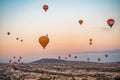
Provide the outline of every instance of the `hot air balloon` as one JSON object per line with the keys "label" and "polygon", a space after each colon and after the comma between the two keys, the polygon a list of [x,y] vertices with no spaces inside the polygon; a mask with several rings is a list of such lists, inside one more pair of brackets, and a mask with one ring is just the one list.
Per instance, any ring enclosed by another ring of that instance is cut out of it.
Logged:
{"label": "hot air balloon", "polygon": [[15,57],[14,55],[13,59],[17,58]]}
{"label": "hot air balloon", "polygon": [[9,60],[10,64],[12,61],[13,60]]}
{"label": "hot air balloon", "polygon": [[20,59],[18,59],[18,62],[20,62]]}
{"label": "hot air balloon", "polygon": [[79,20],[79,24],[82,25],[83,21],[84,20]]}
{"label": "hot air balloon", "polygon": [[47,11],[49,7],[47,6],[49,5],[43,5],[43,8],[45,12]]}
{"label": "hot air balloon", "polygon": [[48,36],[42,36],[39,38],[39,42],[43,48],[44,50],[45,48],[49,42],[49,40]]}
{"label": "hot air balloon", "polygon": [[21,42],[23,42],[23,39],[21,39]]}
{"label": "hot air balloon", "polygon": [[115,19],[108,19],[107,22],[108,25],[112,28],[113,25],[115,21],[113,20]]}
{"label": "hot air balloon", "polygon": [[20,59],[22,59],[21,55],[19,58]]}
{"label": "hot air balloon", "polygon": [[105,54],[106,59],[108,56],[108,54]]}
{"label": "hot air balloon", "polygon": [[67,57],[64,58],[67,59]]}
{"label": "hot air balloon", "polygon": [[59,57],[58,55],[58,59],[61,59],[60,55]]}
{"label": "hot air balloon", "polygon": [[88,61],[91,59],[87,58]]}
{"label": "hot air balloon", "polygon": [[91,37],[89,40],[90,41],[92,41]]}
{"label": "hot air balloon", "polygon": [[18,36],[16,39],[17,40],[19,40]]}
{"label": "hot air balloon", "polygon": [[71,54],[67,55],[70,57],[71,57]]}
{"label": "hot air balloon", "polygon": [[92,42],[88,43],[91,45],[92,45]]}
{"label": "hot air balloon", "polygon": [[102,59],[98,58],[98,62],[102,61],[100,60]]}
{"label": "hot air balloon", "polygon": [[10,32],[7,32],[8,35],[10,35]]}
{"label": "hot air balloon", "polygon": [[74,56],[75,60],[77,57],[78,56]]}

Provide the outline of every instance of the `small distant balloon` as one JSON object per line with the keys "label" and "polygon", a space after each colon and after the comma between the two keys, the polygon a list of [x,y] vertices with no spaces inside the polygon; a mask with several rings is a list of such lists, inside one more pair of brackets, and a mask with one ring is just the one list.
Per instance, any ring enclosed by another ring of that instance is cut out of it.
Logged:
{"label": "small distant balloon", "polygon": [[67,55],[70,57],[71,57],[71,54]]}
{"label": "small distant balloon", "polygon": [[108,18],[107,23],[112,29],[112,25],[113,26],[115,22],[114,19],[109,19]]}
{"label": "small distant balloon", "polygon": [[77,57],[78,56],[74,56],[75,60]]}
{"label": "small distant balloon", "polygon": [[8,32],[7,31],[7,35],[10,35],[12,33]]}
{"label": "small distant balloon", "polygon": [[12,61],[13,60],[9,60],[10,64]]}
{"label": "small distant balloon", "polygon": [[21,55],[19,58],[20,59],[22,59]]}
{"label": "small distant balloon", "polygon": [[14,55],[13,59],[17,58],[15,57]]}
{"label": "small distant balloon", "polygon": [[49,5],[43,5],[43,8],[45,12],[47,11],[49,7],[47,6]]}
{"label": "small distant balloon", "polygon": [[105,54],[106,59],[108,56],[108,54]]}
{"label": "small distant balloon", "polygon": [[16,39],[17,40],[19,40],[18,36]]}
{"label": "small distant balloon", "polygon": [[39,38],[39,42],[43,48],[44,50],[45,48],[49,42],[49,40],[48,36],[42,36]]}
{"label": "small distant balloon", "polygon": [[102,61],[100,60],[102,59],[98,58],[98,62]]}
{"label": "small distant balloon", "polygon": [[60,55],[59,57],[58,55],[58,59],[61,59]]}
{"label": "small distant balloon", "polygon": [[23,42],[23,39],[21,39],[21,42]]}
{"label": "small distant balloon", "polygon": [[87,58],[88,62],[90,59],[91,58]]}
{"label": "small distant balloon", "polygon": [[90,38],[89,41],[92,41],[92,38]]}
{"label": "small distant balloon", "polygon": [[82,25],[83,24],[83,20],[79,20],[79,24]]}
{"label": "small distant balloon", "polygon": [[67,57],[64,58],[67,59]]}
{"label": "small distant balloon", "polygon": [[88,43],[91,45],[92,45],[92,42]]}

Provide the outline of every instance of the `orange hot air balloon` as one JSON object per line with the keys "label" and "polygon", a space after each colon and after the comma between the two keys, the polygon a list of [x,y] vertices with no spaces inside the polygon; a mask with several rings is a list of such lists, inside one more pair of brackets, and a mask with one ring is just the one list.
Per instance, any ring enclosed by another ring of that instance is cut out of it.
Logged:
{"label": "orange hot air balloon", "polygon": [[89,40],[90,41],[92,41],[91,37]]}
{"label": "orange hot air balloon", "polygon": [[48,36],[42,36],[39,38],[39,42],[44,49],[45,49],[45,48],[49,42],[49,40]]}
{"label": "orange hot air balloon", "polygon": [[84,20],[79,20],[79,24],[82,25],[83,21]]}
{"label": "orange hot air balloon", "polygon": [[45,12],[47,11],[49,7],[47,6],[49,5],[43,5],[43,8]]}
{"label": "orange hot air balloon", "polygon": [[113,20],[115,19],[108,19],[107,22],[108,25],[112,28],[113,25],[115,21]]}

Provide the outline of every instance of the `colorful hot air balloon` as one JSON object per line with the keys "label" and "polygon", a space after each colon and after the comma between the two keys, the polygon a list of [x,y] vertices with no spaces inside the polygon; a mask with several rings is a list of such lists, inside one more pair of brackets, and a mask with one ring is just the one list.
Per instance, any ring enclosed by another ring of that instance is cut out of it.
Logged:
{"label": "colorful hot air balloon", "polygon": [[79,20],[79,24],[82,25],[83,21],[84,20]]}
{"label": "colorful hot air balloon", "polygon": [[47,6],[49,5],[43,5],[43,8],[45,12],[47,11],[49,7]]}
{"label": "colorful hot air balloon", "polygon": [[108,56],[108,54],[105,54],[106,59]]}
{"label": "colorful hot air balloon", "polygon": [[39,38],[39,42],[44,49],[45,49],[45,48],[49,42],[49,40],[48,36],[42,36]]}
{"label": "colorful hot air balloon", "polygon": [[112,29],[113,24],[115,23],[114,19],[109,19],[108,18],[107,23]]}

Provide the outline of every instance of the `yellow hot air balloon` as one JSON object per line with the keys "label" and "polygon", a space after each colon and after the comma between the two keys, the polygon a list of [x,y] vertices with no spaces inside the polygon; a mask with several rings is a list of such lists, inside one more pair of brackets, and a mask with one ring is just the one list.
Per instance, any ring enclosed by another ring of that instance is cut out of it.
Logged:
{"label": "yellow hot air balloon", "polygon": [[79,20],[79,24],[82,25],[83,21],[84,20]]}
{"label": "yellow hot air balloon", "polygon": [[43,48],[44,50],[45,48],[49,42],[49,40],[48,35],[46,36],[42,36],[39,38],[39,42]]}

